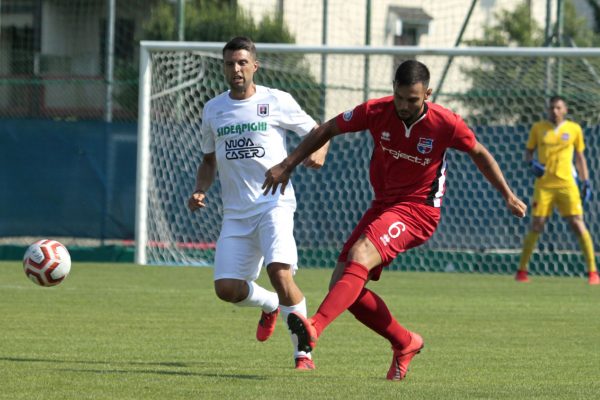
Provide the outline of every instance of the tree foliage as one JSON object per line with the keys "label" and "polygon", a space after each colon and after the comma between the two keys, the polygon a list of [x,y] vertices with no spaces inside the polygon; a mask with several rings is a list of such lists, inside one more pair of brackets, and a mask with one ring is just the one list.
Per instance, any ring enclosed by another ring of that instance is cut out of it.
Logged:
{"label": "tree foliage", "polygon": [[[594,74],[596,70],[600,75],[600,66],[596,60],[572,59],[563,59],[495,57],[479,57],[461,68],[462,72],[471,79],[468,91],[459,95],[461,101],[469,111],[474,123],[486,124],[524,123],[531,119],[531,115],[538,115],[543,111],[546,98],[553,94],[562,94],[570,100],[571,108],[580,117],[590,112],[590,99],[598,100],[599,93],[598,85],[588,85],[595,81]],[[496,23],[485,28],[482,38],[468,41],[468,45],[481,46],[497,46],[528,47],[554,45],[586,47],[596,45],[599,38],[588,26],[585,18],[578,16],[572,1],[568,0],[564,4],[564,24],[562,38],[558,34],[556,25],[551,28],[552,36],[546,44],[543,28],[531,17],[529,3],[525,1],[512,10],[503,10],[496,14]]]}
{"label": "tree foliage", "polygon": [[[238,7],[235,0],[190,0],[185,3],[185,41],[225,42],[236,36],[247,36],[257,43],[294,43],[295,39],[279,14],[265,15],[257,22],[243,9]],[[276,55],[259,52],[258,56],[261,67],[255,77],[257,83],[287,91],[293,95],[305,110],[316,118],[319,114],[320,101],[322,94],[322,89],[311,74],[306,60],[301,55]],[[177,40],[177,6],[168,2],[160,2],[151,8],[151,16],[144,26],[143,40]],[[130,100],[137,98],[129,93],[127,97],[133,107],[136,103]],[[208,95],[200,89],[198,95],[203,98]],[[210,76],[220,76],[220,69],[213,72]],[[137,86],[131,90],[137,94]]]}

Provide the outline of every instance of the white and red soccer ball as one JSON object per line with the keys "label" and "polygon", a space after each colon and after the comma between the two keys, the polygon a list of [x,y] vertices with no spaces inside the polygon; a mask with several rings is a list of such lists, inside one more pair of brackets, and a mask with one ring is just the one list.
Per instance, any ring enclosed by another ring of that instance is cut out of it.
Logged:
{"label": "white and red soccer ball", "polygon": [[65,277],[69,274],[71,267],[71,260],[70,255],[66,247],[57,241],[53,240],[44,239],[31,244],[26,251],[23,260],[23,266],[26,276],[36,284],[42,286],[55,286],[62,282]]}

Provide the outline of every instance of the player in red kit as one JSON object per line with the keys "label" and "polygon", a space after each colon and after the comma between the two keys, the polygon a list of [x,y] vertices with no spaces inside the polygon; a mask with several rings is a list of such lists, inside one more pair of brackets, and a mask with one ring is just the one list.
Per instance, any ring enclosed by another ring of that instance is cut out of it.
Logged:
{"label": "player in red kit", "polygon": [[405,377],[411,359],[423,348],[424,342],[420,335],[405,328],[392,316],[384,301],[364,285],[370,280],[378,280],[383,268],[391,263],[398,254],[422,244],[432,236],[440,219],[440,209],[446,185],[446,151],[451,148],[466,152],[483,175],[502,195],[510,212],[515,216],[525,217],[526,205],[511,191],[496,161],[459,116],[439,105],[426,102],[432,91],[429,87],[429,71],[425,65],[415,60],[407,60],[396,69],[392,96],[370,100],[326,122],[306,137],[289,156],[266,172],[263,187],[266,193],[276,191],[280,185],[283,194],[295,166],[334,136],[348,132],[369,131],[375,142],[370,164],[370,178],[375,197],[371,206],[365,213],[343,247],[331,280],[329,292],[313,316],[306,318],[298,314],[290,314],[287,325],[298,337],[298,350],[311,351],[325,328],[338,316],[347,309],[362,323],[390,341],[393,352],[393,358],[386,379],[400,380]]}

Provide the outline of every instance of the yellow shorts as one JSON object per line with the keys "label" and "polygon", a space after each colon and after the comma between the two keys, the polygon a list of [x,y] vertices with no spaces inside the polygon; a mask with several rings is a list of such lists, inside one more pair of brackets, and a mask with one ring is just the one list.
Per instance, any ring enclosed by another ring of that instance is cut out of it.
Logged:
{"label": "yellow shorts", "polygon": [[576,185],[564,188],[541,188],[536,184],[534,187],[532,214],[535,217],[550,217],[555,206],[558,210],[560,215],[564,217],[579,215],[583,215],[583,209],[579,190]]}

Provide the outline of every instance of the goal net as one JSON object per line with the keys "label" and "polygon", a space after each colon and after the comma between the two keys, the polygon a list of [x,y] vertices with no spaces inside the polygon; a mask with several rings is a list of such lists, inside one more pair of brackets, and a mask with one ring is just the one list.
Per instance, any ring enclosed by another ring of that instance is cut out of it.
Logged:
{"label": "goal net", "polygon": [[[530,205],[534,180],[524,161],[525,144],[531,124],[545,116],[546,100],[550,95],[561,94],[567,98],[570,108],[569,117],[583,125],[586,136],[586,154],[594,187],[599,187],[597,175],[600,145],[600,51],[592,49],[522,48],[430,48],[388,47],[381,48],[278,45],[258,44],[260,68],[255,77],[257,83],[290,92],[308,113],[318,120],[324,121],[370,98],[391,95],[394,69],[402,59],[417,58],[431,69],[432,100],[461,114],[498,161],[511,187]],[[211,265],[222,218],[222,208],[218,178],[208,193],[208,207],[192,214],[185,205],[194,186],[196,169],[202,158],[199,135],[204,104],[211,98],[228,89],[222,76],[222,43],[142,42],[141,62],[136,233],[136,262],[143,264]],[[427,243],[400,256],[391,265],[392,269],[411,270],[510,273],[516,270],[523,237],[529,228],[530,216],[522,220],[510,216],[501,197],[482,176],[466,154],[450,150],[446,194],[439,229]],[[298,200],[295,227],[301,265],[307,267],[333,267],[342,245],[372,199],[367,168],[373,145],[369,134],[358,132],[334,138],[324,167],[316,172],[299,166],[292,177]],[[578,275],[584,273],[584,262],[577,241],[565,222],[555,214],[548,222],[529,266],[533,274]],[[599,232],[598,201],[592,201],[586,208],[585,218],[591,233]],[[299,138],[290,133],[287,141],[290,151],[299,143]]]}

